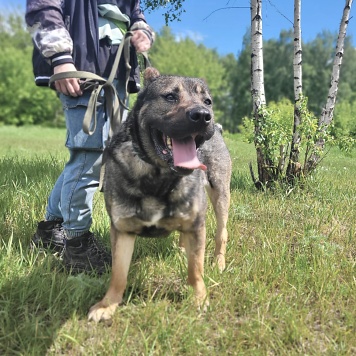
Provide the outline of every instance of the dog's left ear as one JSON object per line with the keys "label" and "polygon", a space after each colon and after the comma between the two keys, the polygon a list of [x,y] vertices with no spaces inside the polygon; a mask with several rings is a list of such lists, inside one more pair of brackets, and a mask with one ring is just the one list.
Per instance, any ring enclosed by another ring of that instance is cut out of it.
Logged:
{"label": "dog's left ear", "polygon": [[144,74],[144,86],[146,86],[148,85],[158,77],[160,76],[160,75],[159,71],[155,68],[151,67],[149,67],[145,69]]}

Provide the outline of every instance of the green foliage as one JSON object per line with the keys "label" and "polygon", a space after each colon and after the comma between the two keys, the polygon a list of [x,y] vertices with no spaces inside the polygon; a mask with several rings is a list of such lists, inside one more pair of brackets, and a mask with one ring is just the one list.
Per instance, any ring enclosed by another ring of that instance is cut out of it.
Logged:
{"label": "green foliage", "polygon": [[179,21],[182,13],[186,11],[182,7],[185,0],[143,0],[142,2],[144,6],[144,11],[148,11],[149,13],[160,8],[164,8],[165,11],[164,14],[166,25],[170,22],[177,20]]}
{"label": "green foliage", "polygon": [[[258,114],[258,118],[244,117],[242,125],[239,128],[246,142],[250,143],[254,142],[256,147],[262,150],[265,159],[269,166],[264,168],[271,171],[271,176],[276,178],[284,180],[286,173],[284,170],[287,166],[285,164],[290,154],[290,147],[292,140],[294,116],[294,105],[287,99],[282,99],[278,103],[274,102],[262,107]],[[300,137],[300,143],[298,147],[299,152],[303,154],[303,159],[301,163],[302,170],[304,173],[306,164],[311,155],[315,153],[325,155],[317,144],[318,140],[323,140],[328,147],[338,145],[341,150],[345,152],[350,152],[355,145],[355,139],[351,137],[348,130],[333,130],[338,133],[338,137],[334,137],[332,130],[333,126],[325,127],[319,127],[318,119],[308,108],[308,101],[306,97],[301,96],[298,107],[300,118],[300,123],[298,130]],[[349,106],[345,105],[345,110],[350,113],[350,120],[353,114],[349,110]],[[259,131],[255,131],[256,119],[258,122]],[[349,127],[349,123],[347,121],[344,126]]]}
{"label": "green foliage", "polygon": [[332,132],[336,139],[338,144],[343,150],[348,151],[356,147],[356,123],[355,119],[356,115],[356,101],[351,102],[345,101],[336,103],[338,104],[335,107],[334,116],[333,120],[334,124],[332,128]]}
{"label": "green foliage", "polygon": [[[266,97],[268,101],[278,102],[284,98],[286,98],[293,102],[294,102],[293,84],[293,70],[294,40],[292,31],[284,31],[282,30],[278,39],[271,39],[265,42],[263,47],[264,69],[264,78]],[[304,47],[303,49],[303,56],[304,54]],[[303,83],[305,78],[303,76]],[[304,63],[304,57],[303,59],[303,65]]]}
{"label": "green foliage", "polygon": [[251,115],[253,106],[252,106],[251,83],[251,43],[250,34],[248,31],[243,38],[243,48],[239,55],[235,65],[231,63],[227,71],[227,75],[229,79],[230,87],[231,106],[227,114],[231,121],[231,123],[225,128],[232,132],[238,132],[239,128],[241,125],[243,117]]}
{"label": "green foliage", "polygon": [[256,118],[244,117],[243,119],[243,123],[240,129],[244,135],[246,141],[250,143],[254,142],[256,147],[261,149],[266,159],[270,166],[269,168],[273,173],[273,175],[281,175],[285,160],[287,156],[293,129],[293,117],[294,105],[287,99],[282,99],[279,103],[272,102],[266,106],[262,106],[258,114],[258,126],[259,128],[258,133],[255,133]]}
{"label": "green foliage", "polygon": [[[303,91],[308,98],[308,109],[318,118],[327,99],[337,36],[337,35],[324,30],[313,40],[303,44]],[[266,40],[263,45],[265,84],[266,97],[268,102],[272,101],[277,102],[285,97],[294,103],[293,80],[293,33],[289,31],[281,31],[279,39]],[[251,115],[252,105],[250,90],[250,60],[251,50],[249,38],[249,32],[247,32],[243,41],[244,45],[242,50],[239,54],[234,72],[230,75],[231,85],[232,107],[231,112],[235,125],[235,129],[240,128],[244,117]],[[351,104],[356,101],[356,78],[354,74],[356,70],[356,53],[350,37],[346,37],[343,60],[340,76],[337,107],[341,102],[346,101]]]}
{"label": "green foliage", "polygon": [[8,19],[2,15],[0,18],[0,35],[1,43],[6,43],[0,53],[0,124],[23,125],[35,124],[58,125],[63,125],[64,121],[60,102],[57,98],[55,92],[46,88],[40,88],[35,86],[32,68],[32,43],[29,35],[24,29],[23,19],[18,15],[9,15]]}

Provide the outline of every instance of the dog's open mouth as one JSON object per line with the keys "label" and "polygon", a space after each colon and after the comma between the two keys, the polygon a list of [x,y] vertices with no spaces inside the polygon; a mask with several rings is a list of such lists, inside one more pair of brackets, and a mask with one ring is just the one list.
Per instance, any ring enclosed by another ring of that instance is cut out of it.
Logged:
{"label": "dog's open mouth", "polygon": [[204,164],[199,161],[197,154],[197,150],[204,141],[204,137],[197,135],[188,136],[182,139],[172,138],[167,136],[158,130],[152,128],[151,133],[157,154],[164,160],[175,170],[179,169],[179,173],[183,173],[186,169],[188,174],[190,170],[201,169],[205,171],[207,168]]}

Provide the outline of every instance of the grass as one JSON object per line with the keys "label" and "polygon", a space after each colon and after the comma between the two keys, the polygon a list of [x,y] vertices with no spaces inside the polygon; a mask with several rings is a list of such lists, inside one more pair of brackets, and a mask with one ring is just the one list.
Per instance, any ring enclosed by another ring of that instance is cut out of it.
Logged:
{"label": "grass", "polygon": [[[109,273],[100,277],[83,275],[73,276],[63,272],[59,261],[53,256],[30,251],[28,246],[38,220],[42,219],[48,194],[67,158],[67,153],[64,147],[65,130],[32,127],[18,128],[0,127],[0,322],[0,354],[9,355],[181,355],[213,355],[217,354],[246,355],[356,355],[356,295],[355,276],[356,254],[355,232],[356,213],[355,156],[346,156],[336,149],[331,151],[315,174],[308,181],[304,187],[287,193],[281,190],[263,193],[255,190],[249,176],[248,163],[255,160],[254,148],[235,135],[225,135],[233,159],[234,167],[231,187],[232,197],[230,213],[226,271],[221,274],[212,266],[214,223],[212,211],[208,213],[207,227],[208,237],[205,279],[210,297],[211,308],[205,315],[198,315],[193,305],[191,290],[186,285],[186,261],[177,246],[177,236],[173,235],[166,239],[139,239],[136,246],[124,303],[115,314],[112,325],[88,323],[86,317],[89,307],[103,296],[109,283]],[[109,244],[109,222],[104,208],[102,195],[98,193],[95,198],[94,231],[102,235],[104,243]]]}

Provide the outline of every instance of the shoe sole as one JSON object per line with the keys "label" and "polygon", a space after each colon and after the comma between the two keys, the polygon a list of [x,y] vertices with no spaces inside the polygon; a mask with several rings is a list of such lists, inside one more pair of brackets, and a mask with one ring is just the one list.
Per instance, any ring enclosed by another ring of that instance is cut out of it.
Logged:
{"label": "shoe sole", "polygon": [[110,271],[110,266],[108,265],[105,267],[96,268],[89,265],[84,266],[84,265],[73,264],[69,264],[64,262],[64,266],[68,273],[73,274],[73,275],[82,273],[89,274],[94,274],[101,275],[109,271]]}

